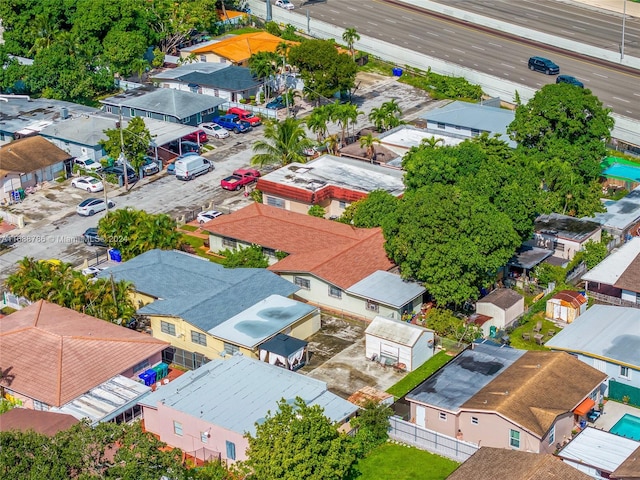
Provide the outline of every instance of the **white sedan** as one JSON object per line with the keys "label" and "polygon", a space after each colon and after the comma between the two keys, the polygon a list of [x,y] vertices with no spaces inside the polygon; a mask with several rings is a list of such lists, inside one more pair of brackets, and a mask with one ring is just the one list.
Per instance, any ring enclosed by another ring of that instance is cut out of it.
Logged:
{"label": "white sedan", "polygon": [[103,183],[99,179],[89,176],[72,179],[71,186],[85,190],[88,192],[99,192],[104,190]]}
{"label": "white sedan", "polygon": [[208,211],[202,212],[197,215],[197,220],[201,225],[222,215],[223,215],[223,213],[215,210],[212,210]]}
{"label": "white sedan", "polygon": [[207,123],[202,123],[197,127],[201,129],[209,136],[220,139],[229,137],[230,133],[225,129],[221,126],[212,122]]}
{"label": "white sedan", "polygon": [[282,8],[289,10],[290,10],[294,9],[294,5],[288,0],[276,0],[275,5]]}
{"label": "white sedan", "polygon": [[[89,198],[80,203],[77,207],[77,214],[84,216],[91,216],[99,212],[103,211],[107,209],[107,205],[103,199]],[[115,206],[115,204],[112,200],[108,200],[108,208],[111,208]]]}

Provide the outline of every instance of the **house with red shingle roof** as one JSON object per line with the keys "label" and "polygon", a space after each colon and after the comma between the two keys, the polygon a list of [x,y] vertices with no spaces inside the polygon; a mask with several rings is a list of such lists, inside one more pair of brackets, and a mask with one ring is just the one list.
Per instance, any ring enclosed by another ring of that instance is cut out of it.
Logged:
{"label": "house with red shingle roof", "polygon": [[419,312],[425,290],[421,285],[403,280],[398,274],[390,272],[396,267],[387,257],[384,247],[384,238],[380,228],[366,229],[290,211],[258,203],[254,203],[240,210],[205,223],[202,228],[210,234],[210,251],[217,252],[229,249],[245,248],[251,245],[260,245],[270,261],[269,269],[301,288],[295,295],[306,301],[327,309],[358,317],[372,319],[378,315],[399,319],[404,312]]}
{"label": "house with red shingle roof", "polygon": [[38,410],[68,413],[80,419],[87,418],[94,423],[111,420],[128,411],[132,414],[139,398],[149,393],[151,389],[138,381],[137,374],[161,362],[162,351],[170,344],[145,334],[120,326],[42,300],[0,319],[0,360],[4,375],[0,382],[8,398],[23,407]]}

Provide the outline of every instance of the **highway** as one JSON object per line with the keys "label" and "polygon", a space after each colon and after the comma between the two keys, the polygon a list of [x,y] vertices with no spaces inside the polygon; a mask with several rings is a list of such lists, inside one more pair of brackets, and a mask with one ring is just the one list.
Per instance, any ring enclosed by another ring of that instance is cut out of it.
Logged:
{"label": "highway", "polygon": [[[602,64],[586,58],[577,58],[570,52],[558,53],[543,46],[507,38],[480,30],[471,25],[461,25],[455,22],[437,18],[408,8],[392,5],[380,0],[354,0],[348,2],[333,0],[322,3],[315,3],[292,11],[302,16],[308,13],[310,17],[345,28],[354,27],[361,34],[407,48],[415,51],[534,88],[541,88],[544,84],[554,82],[556,78],[528,70],[527,61],[530,56],[538,55],[550,58],[560,66],[561,73],[575,76],[597,95],[606,107],[621,115],[640,120],[640,72],[636,74],[618,71],[614,65]],[[279,21],[278,7],[273,7],[274,20]],[[402,66],[402,58],[397,61]]]}

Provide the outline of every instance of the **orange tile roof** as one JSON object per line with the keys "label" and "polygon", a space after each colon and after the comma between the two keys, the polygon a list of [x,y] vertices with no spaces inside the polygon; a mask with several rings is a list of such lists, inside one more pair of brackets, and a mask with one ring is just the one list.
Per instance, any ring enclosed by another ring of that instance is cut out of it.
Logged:
{"label": "orange tile roof", "polygon": [[203,229],[215,234],[289,253],[287,257],[268,268],[276,273],[295,272],[308,272],[344,289],[349,287],[378,270],[387,271],[394,267],[393,263],[388,259],[384,247],[384,238],[380,228],[367,229],[359,228],[337,222],[292,212],[258,203],[254,203],[236,212],[203,224]]}
{"label": "orange tile roof", "polygon": [[247,16],[247,14],[243,12],[232,10],[226,9],[225,11],[219,10],[217,10],[217,14],[220,21],[224,21],[233,19],[239,17],[243,17]]}
{"label": "orange tile roof", "polygon": [[236,63],[240,63],[249,59],[253,54],[261,52],[275,52],[278,46],[284,42],[290,45],[297,45],[298,42],[285,41],[281,38],[266,32],[257,32],[251,33],[243,34],[201,47],[190,51],[195,54],[212,53]]}
{"label": "orange tile roof", "polygon": [[126,371],[139,363],[165,349],[170,344],[144,334],[62,307],[41,300],[0,320],[0,358],[3,368],[11,368],[12,382],[1,381],[6,387],[18,393],[53,406],[61,406],[111,378]]}

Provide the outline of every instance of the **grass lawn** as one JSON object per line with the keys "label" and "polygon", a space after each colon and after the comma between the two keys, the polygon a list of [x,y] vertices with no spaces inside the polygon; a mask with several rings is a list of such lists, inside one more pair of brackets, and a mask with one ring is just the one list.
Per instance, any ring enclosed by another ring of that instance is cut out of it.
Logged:
{"label": "grass lawn", "polygon": [[[538,345],[533,337],[534,333],[533,330],[539,320],[542,322],[542,328],[540,333],[544,335],[543,342],[545,342],[552,337],[548,334],[551,329],[557,333],[562,330],[551,321],[544,319],[545,312],[539,312],[534,315],[527,318],[526,323],[517,327],[510,335],[510,343],[512,347],[527,350],[548,350],[544,345]],[[530,339],[526,340],[522,338],[522,333],[529,333]]]}
{"label": "grass lawn", "polygon": [[409,373],[401,380],[386,391],[397,398],[401,398],[417,386],[441,367],[454,358],[441,350],[440,352],[435,355],[415,370]]}
{"label": "grass lawn", "polygon": [[179,229],[185,231],[193,232],[199,229],[199,227],[192,225],[185,224],[185,225],[180,226]]}
{"label": "grass lawn", "polygon": [[458,467],[458,463],[443,457],[416,448],[390,443],[385,443],[373,451],[365,458],[358,462],[357,467],[360,473],[357,480],[412,480],[416,479],[425,480],[443,480]]}
{"label": "grass lawn", "polygon": [[214,255],[209,255],[200,247],[203,247],[205,239],[186,234],[181,235],[181,240],[185,243],[189,244],[194,249],[196,254],[213,262],[221,264],[223,259]]}

